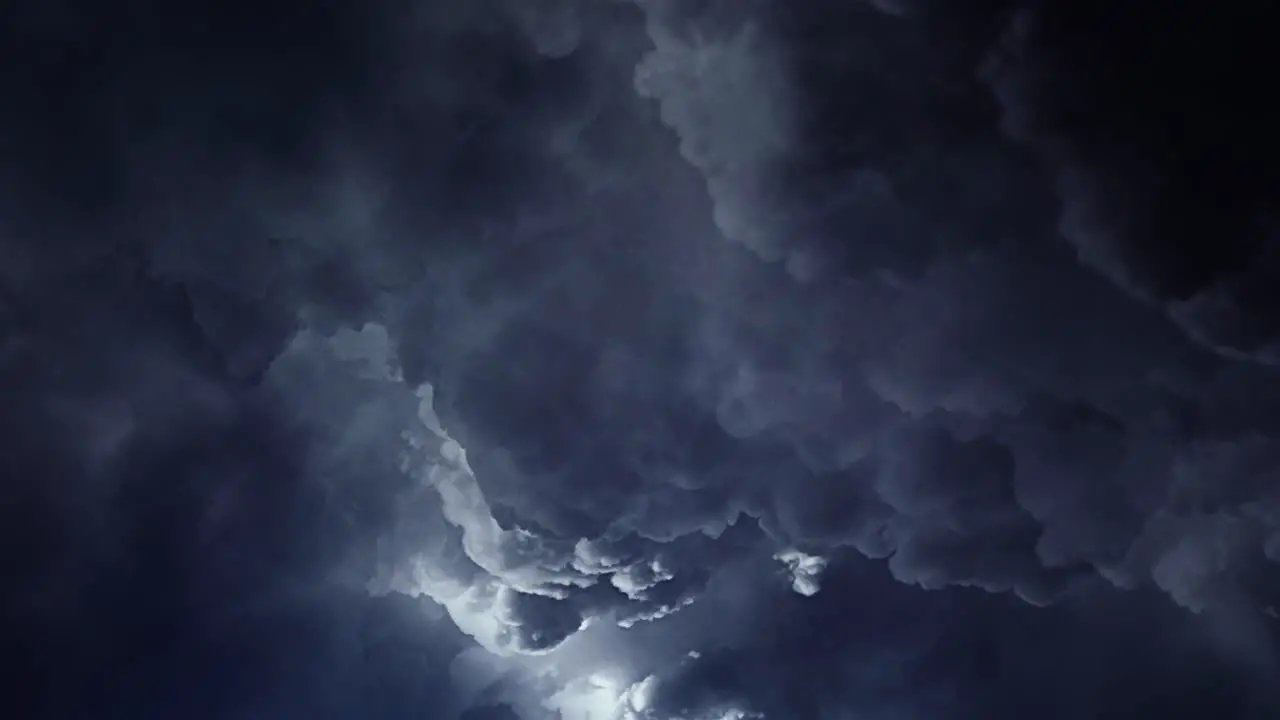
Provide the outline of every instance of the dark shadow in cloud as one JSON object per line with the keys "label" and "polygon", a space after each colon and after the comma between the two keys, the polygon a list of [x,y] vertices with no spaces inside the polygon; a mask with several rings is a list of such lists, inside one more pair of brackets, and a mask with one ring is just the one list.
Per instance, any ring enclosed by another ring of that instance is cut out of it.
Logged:
{"label": "dark shadow in cloud", "polygon": [[379,24],[387,20],[380,4],[296,3],[285,0],[260,9],[200,1],[180,9],[160,2],[135,2],[112,7],[75,2],[7,9],[4,24],[5,69],[0,84],[8,98],[4,119],[10,183],[21,183],[28,211],[44,222],[61,216],[78,229],[104,221],[130,193],[134,155],[160,144],[198,155],[208,163],[229,166],[254,162],[305,170],[319,148],[325,124],[341,113],[358,113],[379,81],[379,61],[385,57],[377,42]]}
{"label": "dark shadow in cloud", "polygon": [[1276,361],[1276,198],[1280,196],[1275,103],[1269,102],[1267,68],[1274,64],[1275,50],[1268,34],[1265,3],[1247,3],[1227,9],[1196,2],[1125,4],[1055,2],[1035,4],[1016,18],[985,72],[1004,108],[1006,124],[1012,134],[1042,154],[1053,168],[1064,204],[1060,227],[1085,262],[1136,294],[1167,309],[1196,339],[1224,352],[1268,362]]}
{"label": "dark shadow in cloud", "polygon": [[520,720],[520,716],[512,709],[510,705],[502,704],[496,705],[486,705],[469,708],[460,715],[460,720]]}
{"label": "dark shadow in cloud", "polygon": [[395,487],[363,487],[363,511],[339,517],[308,473],[301,445],[268,396],[229,380],[201,336],[179,291],[126,274],[103,272],[79,275],[81,296],[27,296],[16,311],[23,327],[4,363],[6,499],[3,512],[6,634],[22,659],[9,699],[35,717],[77,717],[93,712],[149,717],[218,717],[279,711],[337,717],[379,706],[392,717],[406,716],[424,703],[448,705],[447,662],[461,641],[451,627],[429,623],[423,606],[401,600],[380,600],[330,579],[337,562],[386,524]]}
{"label": "dark shadow in cloud", "polygon": [[785,62],[795,87],[798,130],[795,145],[782,163],[775,188],[787,215],[788,234],[845,274],[861,275],[879,271],[915,278],[940,260],[981,250],[1041,253],[1054,198],[1037,183],[1028,158],[1008,151],[997,124],[999,109],[973,71],[999,35],[1012,4],[1006,0],[945,3],[925,2],[806,2],[802,12],[779,2],[768,15],[771,31],[783,39]]}

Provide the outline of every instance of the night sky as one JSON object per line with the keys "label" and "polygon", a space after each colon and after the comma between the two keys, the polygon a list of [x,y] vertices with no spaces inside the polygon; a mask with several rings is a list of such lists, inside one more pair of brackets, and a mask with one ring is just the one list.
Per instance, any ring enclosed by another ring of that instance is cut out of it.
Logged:
{"label": "night sky", "polygon": [[0,640],[6,649],[0,717],[22,720],[1273,720],[1280,718],[1280,98],[1280,52],[1271,3],[1131,0],[21,0],[0,5]]}

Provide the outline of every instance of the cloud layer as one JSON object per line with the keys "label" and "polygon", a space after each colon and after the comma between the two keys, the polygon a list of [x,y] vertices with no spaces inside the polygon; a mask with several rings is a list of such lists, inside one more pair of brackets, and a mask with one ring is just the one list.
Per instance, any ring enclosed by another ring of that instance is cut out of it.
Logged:
{"label": "cloud layer", "polygon": [[1,524],[10,556],[5,602],[30,661],[23,690],[48,718],[109,711],[154,717],[421,716],[535,720],[708,720],[792,717],[1272,717],[1280,593],[1280,400],[1274,319],[1274,139],[1256,75],[1272,52],[1258,22],[1184,2],[1122,9],[1099,3],[584,2],[492,3],[273,3],[271,13],[202,2],[181,13],[143,2],[116,14],[69,2],[1,17],[4,89],[0,293],[7,495]]}

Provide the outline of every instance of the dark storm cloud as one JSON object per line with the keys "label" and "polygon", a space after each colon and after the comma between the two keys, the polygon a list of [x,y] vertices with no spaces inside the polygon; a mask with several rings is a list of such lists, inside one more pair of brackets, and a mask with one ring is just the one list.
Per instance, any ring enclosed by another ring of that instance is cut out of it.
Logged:
{"label": "dark storm cloud", "polygon": [[[291,4],[245,14],[224,6],[106,12],[57,5],[7,22],[5,88],[4,350],[10,490],[13,605],[23,616],[39,695],[135,713],[385,715],[551,718],[989,717],[1018,712],[1066,718],[1195,710],[1221,717],[1263,717],[1273,701],[1260,682],[1276,670],[1273,607],[1278,600],[1280,375],[1268,364],[1267,259],[1244,216],[1266,219],[1261,157],[1181,151],[1221,128],[1213,119],[1165,126],[1119,99],[1152,79],[1076,62],[1093,51],[1073,40],[1107,16],[1011,3],[558,2],[553,3]],[[1133,49],[1122,26],[1096,47]],[[1196,259],[1220,236],[1234,256]],[[1208,167],[1239,186],[1202,179]]]}
{"label": "dark storm cloud", "polygon": [[[1052,222],[1053,198],[1041,170],[1000,134],[1000,107],[977,73],[1011,15],[994,4],[969,13],[919,8],[927,16],[912,24],[854,7],[819,9],[779,23],[773,43],[796,34],[784,64],[804,80],[788,88],[795,104],[780,111],[800,118],[808,135],[770,137],[784,147],[761,172],[777,174],[812,163],[814,172],[804,178],[808,199],[831,197],[818,218],[805,219],[802,199],[779,190],[750,197],[751,210],[789,219],[773,239],[807,251],[815,263],[801,278],[831,275],[841,280],[800,290],[770,289],[767,307],[744,303],[714,330],[729,339],[716,347],[701,346],[695,366],[714,366],[702,391],[727,434],[790,446],[811,471],[846,473],[844,481],[812,483],[803,472],[770,490],[775,499],[821,491],[817,501],[781,501],[780,507],[850,508],[835,524],[866,554],[886,556],[904,579],[925,585],[966,584],[1019,591],[1038,602],[1050,599],[1084,575],[1098,573],[1124,586],[1153,581],[1193,608],[1249,567],[1267,568],[1263,556],[1275,530],[1264,509],[1273,501],[1266,460],[1226,460],[1235,456],[1264,457],[1274,425],[1273,372],[1212,358],[1178,333],[1175,326],[1078,265]],[[728,87],[750,99],[741,77],[708,71],[695,76],[702,85],[672,85],[662,103],[698,102]],[[694,143],[738,112],[727,100],[711,111],[664,116],[685,141]],[[756,144],[748,143],[710,164],[693,161],[715,186],[720,168],[756,168]],[[1254,418],[1250,424],[1207,420],[1228,402]],[[863,107],[808,96],[838,88],[846,98],[864,97]],[[1220,457],[1233,471],[1205,470],[1205,455]],[[735,290],[748,296],[751,282],[783,283],[737,277]],[[793,513],[787,538],[805,539]],[[839,51],[835,37],[866,39]],[[758,92],[768,96],[775,81],[766,75]],[[973,212],[985,205],[1001,223]],[[1018,214],[1026,208],[1049,210],[1042,216]],[[769,525],[768,503],[757,511]],[[1236,394],[1252,384],[1252,398]],[[967,174],[944,174],[953,165]]]}

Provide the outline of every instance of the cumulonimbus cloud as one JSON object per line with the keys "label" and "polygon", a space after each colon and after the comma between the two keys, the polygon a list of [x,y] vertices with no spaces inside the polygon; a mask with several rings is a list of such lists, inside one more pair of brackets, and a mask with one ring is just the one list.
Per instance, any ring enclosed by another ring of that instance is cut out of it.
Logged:
{"label": "cumulonimbus cloud", "polygon": [[[1267,197],[1254,189],[1198,208],[1146,195],[1145,180],[1170,167],[1155,154],[1117,165],[1096,136],[1064,121],[1054,81],[1110,101],[1112,86],[1070,63],[1080,51],[1051,26],[1057,10],[994,2],[980,8],[820,2],[783,4],[557,3],[549,14],[438,5],[414,15],[339,16],[389,42],[345,45],[339,90],[310,95],[298,65],[272,65],[300,95],[292,106],[239,73],[235,92],[204,77],[163,134],[118,137],[83,112],[74,152],[39,145],[43,127],[15,124],[32,182],[5,228],[6,242],[4,355],[17,405],[37,420],[12,435],[64,459],[78,502],[48,491],[30,493],[53,517],[100,522],[94,540],[130,526],[99,510],[120,478],[197,473],[186,509],[204,537],[163,568],[206,562],[237,596],[356,591],[381,609],[412,596],[439,607],[423,623],[460,629],[439,642],[458,692],[441,705],[478,717],[736,718],[864,712],[900,718],[992,702],[994,665],[1031,654],[1036,632],[1065,648],[1063,666],[1029,661],[1022,707],[1058,700],[1082,714],[1092,707],[1046,679],[1075,672],[1097,697],[1116,699],[1097,656],[1106,628],[1071,635],[1072,614],[1112,601],[1132,643],[1179,628],[1174,603],[1230,625],[1231,655],[1269,669],[1267,608],[1277,597],[1279,403],[1269,351],[1267,256],[1254,241],[1223,267],[1169,266],[1151,249],[1166,230],[1252,232],[1266,221]],[[209,117],[240,111],[250,90],[283,103],[289,143],[271,122],[233,143]],[[33,581],[24,608],[80,592],[82,567],[110,566],[109,542]],[[114,152],[127,159],[114,199],[49,169],[70,156],[107,178]],[[156,88],[127,81],[146,53],[112,70],[122,113],[142,113]],[[1146,646],[1125,649],[1125,662],[1180,681],[1191,676]],[[97,95],[51,88],[69,106],[92,109]],[[1201,180],[1177,179],[1172,199],[1193,199]],[[1164,691],[1146,675],[1132,682],[1155,696]],[[483,650],[457,655],[465,634]],[[335,20],[305,26],[321,38]]]}

